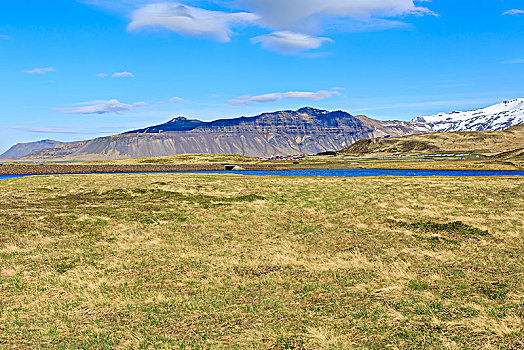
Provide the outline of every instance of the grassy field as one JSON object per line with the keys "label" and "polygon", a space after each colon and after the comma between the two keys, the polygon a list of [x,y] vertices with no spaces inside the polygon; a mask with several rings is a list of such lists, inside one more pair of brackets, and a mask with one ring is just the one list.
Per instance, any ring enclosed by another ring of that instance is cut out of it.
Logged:
{"label": "grassy field", "polygon": [[[524,170],[524,161],[519,159],[494,159],[487,157],[478,158],[474,155],[461,159],[461,157],[448,158],[418,159],[416,157],[404,158],[375,157],[371,156],[354,157],[341,154],[336,156],[312,156],[301,159],[298,167],[315,168],[370,168],[393,169],[415,169],[438,170]],[[219,164],[223,163],[232,164],[276,164],[295,168],[294,161],[280,160],[272,160],[264,161],[235,154],[217,155],[196,154],[194,155],[178,155],[163,157],[140,158],[99,162],[84,162],[79,164],[141,165]]]}
{"label": "grassy field", "polygon": [[[482,157],[478,159],[473,156],[463,160],[459,158],[449,159],[451,158],[419,159],[415,158],[365,157],[332,156],[326,157],[308,157],[299,161],[298,166],[292,161],[261,161],[251,158],[241,156],[231,157],[220,157],[216,155],[189,155],[185,156],[176,156],[152,158],[131,159],[103,162],[74,162],[52,163],[41,163],[48,165],[95,165],[99,166],[156,165],[171,165],[175,166],[221,164],[253,165],[263,167],[277,165],[282,168],[293,169],[307,168],[321,169],[325,168],[332,169],[358,169],[362,168],[373,169],[396,169],[451,170],[524,170],[524,160],[511,160]],[[34,163],[5,163],[5,165],[22,165]]]}
{"label": "grassy field", "polygon": [[[197,165],[220,164],[239,164],[260,165],[277,164],[285,167],[304,168],[366,168],[446,170],[524,170],[524,160],[521,155],[522,150],[514,150],[496,157],[489,157],[473,155],[464,157],[441,158],[443,157],[427,158],[410,157],[406,158],[396,158],[388,157],[392,153],[370,153],[357,156],[342,152],[334,156],[311,156],[300,159],[298,167],[293,160],[262,160],[235,154],[183,154],[161,157],[134,158],[106,161],[78,162],[74,161],[60,162],[43,162],[47,164],[70,164],[93,165]],[[505,146],[498,145],[496,149],[512,148],[514,144],[509,140],[504,139]],[[32,164],[35,162],[4,162],[4,164]],[[490,132],[488,136],[492,134],[498,137],[505,135],[500,132]],[[444,135],[444,137],[462,133],[443,133],[436,136]],[[465,133],[476,135],[483,135],[486,133]],[[417,135],[409,137],[420,137],[428,135]],[[391,140],[397,139],[385,139],[380,142]],[[519,140],[518,144],[523,143]]]}
{"label": "grassy field", "polygon": [[430,170],[524,170],[524,161],[516,160],[498,160],[487,158],[473,159],[473,157],[463,160],[459,158],[452,159],[446,158],[424,159],[420,160],[413,157],[409,158],[398,159],[394,158],[360,158],[346,159],[344,163],[334,160],[326,167],[333,167],[337,162],[343,167],[391,169],[405,169],[409,170],[413,169]]}
{"label": "grassy field", "polygon": [[45,176],[0,180],[0,348],[78,348],[107,349],[167,348],[364,349],[522,349],[524,345],[524,178],[293,178],[271,177],[259,178],[230,175],[121,174],[115,175]]}
{"label": "grassy field", "polygon": [[169,165],[192,164],[215,164],[219,163],[236,164],[246,164],[259,163],[260,161],[254,158],[235,154],[180,154],[176,155],[161,157],[131,158],[118,160],[90,162],[83,162],[83,164],[105,164],[126,165],[155,164]]}

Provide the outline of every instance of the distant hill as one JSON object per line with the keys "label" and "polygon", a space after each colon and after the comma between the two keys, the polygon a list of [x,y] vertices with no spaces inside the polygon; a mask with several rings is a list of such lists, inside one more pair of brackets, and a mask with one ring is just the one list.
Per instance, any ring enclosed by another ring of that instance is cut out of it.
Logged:
{"label": "distant hill", "polygon": [[455,153],[470,153],[491,155],[504,152],[518,152],[514,150],[524,148],[524,125],[518,125],[502,131],[466,132],[450,132],[423,134],[394,138],[372,139],[361,140],[339,152],[341,154],[368,155],[385,153],[388,154],[406,154]]}
{"label": "distant hill", "polygon": [[257,116],[218,120],[210,122],[206,122],[179,117],[162,124],[132,131],[122,134],[73,143],[58,147],[37,150],[27,155],[24,159],[53,160],[107,160],[129,158],[166,156],[177,154],[238,154],[248,156],[268,157],[273,155],[312,154],[329,151],[335,151],[350,145],[363,138],[406,135],[419,132],[410,122],[375,120],[361,116],[355,117],[343,111],[327,111],[307,107],[294,111],[289,110],[262,114]]}
{"label": "distant hill", "polygon": [[7,151],[0,155],[0,159],[10,159],[23,157],[27,155],[36,150],[52,148],[58,147],[67,144],[59,141],[49,140],[41,140],[41,141],[25,143],[19,143],[13,146]]}

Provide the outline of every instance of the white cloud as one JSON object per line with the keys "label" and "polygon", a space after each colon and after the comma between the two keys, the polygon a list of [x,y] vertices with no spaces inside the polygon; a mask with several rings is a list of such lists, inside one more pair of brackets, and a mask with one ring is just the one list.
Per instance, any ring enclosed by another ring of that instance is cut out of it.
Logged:
{"label": "white cloud", "polygon": [[504,64],[524,64],[524,59],[512,59],[514,60],[510,60],[502,62]]}
{"label": "white cloud", "polygon": [[179,97],[173,97],[168,100],[171,102],[188,102],[184,99]]}
{"label": "white cloud", "polygon": [[10,37],[8,35],[4,35],[0,34],[0,40],[10,40]]}
{"label": "white cloud", "polygon": [[109,76],[108,74],[104,73],[98,73],[96,76],[101,78],[105,78]]}
{"label": "white cloud", "polygon": [[336,95],[340,95],[340,92],[335,90],[321,90],[316,92],[300,92],[296,91],[280,93],[273,93],[261,95],[253,96],[245,95],[229,101],[229,104],[234,105],[242,106],[257,103],[266,103],[279,101],[283,99],[305,99],[315,101],[317,101],[325,99],[330,98]]}
{"label": "white cloud", "polygon": [[509,10],[503,13],[503,15],[512,15],[514,16],[524,14],[524,10],[516,9],[512,9],[510,10]]}
{"label": "white cloud", "polygon": [[212,11],[200,8],[193,7],[177,3],[161,3],[146,5],[134,11],[131,15],[132,21],[128,26],[128,30],[132,31],[144,27],[163,27],[176,32],[181,35],[190,36],[201,37],[220,42],[229,42],[232,34],[231,27],[237,24],[256,21],[257,16],[253,14],[242,12],[232,13],[217,11]]}
{"label": "white cloud", "polygon": [[134,78],[134,74],[130,72],[115,72],[112,76],[112,78],[125,78],[129,77],[130,78]]}
{"label": "white cloud", "polygon": [[272,28],[279,30],[286,30],[313,33],[319,32],[323,23],[332,19],[349,18],[353,18],[366,19],[371,18],[398,17],[408,15],[434,15],[436,14],[424,7],[420,7],[415,5],[413,0],[354,0],[350,1],[346,0],[243,0],[248,9],[261,16],[260,22]]}
{"label": "white cloud", "polygon": [[128,104],[122,103],[115,99],[112,99],[107,101],[103,100],[99,100],[79,103],[72,105],[77,107],[55,108],[54,109],[62,113],[67,114],[106,114],[110,113],[119,114],[123,114],[124,112],[128,112],[138,107],[142,107],[148,104],[144,102],[137,102],[132,104]]}
{"label": "white cloud", "polygon": [[[270,33],[252,38],[252,43],[260,43],[264,48],[284,53],[296,53],[306,50],[317,49],[331,39],[319,37],[321,33],[328,29],[332,32],[353,32],[375,30],[382,30],[409,26],[402,20],[394,20],[408,16],[437,15],[426,7],[417,5],[416,2],[429,3],[427,0],[259,0],[187,0],[193,4],[200,4],[201,8],[164,0],[76,0],[81,2],[114,10],[130,13],[131,20],[127,30],[132,31],[147,27],[164,28],[185,36],[201,37],[220,42],[230,42],[234,27],[249,25],[269,29]],[[218,8],[228,9],[228,11],[210,10],[205,8],[206,4]]]}
{"label": "white cloud", "polygon": [[251,39],[252,43],[260,43],[263,48],[274,51],[286,54],[295,54],[304,51],[320,48],[324,42],[334,42],[330,38],[314,37],[304,34],[286,31],[282,31],[280,32],[276,32],[269,34],[256,37]]}
{"label": "white cloud", "polygon": [[54,72],[57,70],[54,68],[48,67],[46,68],[38,68],[30,70],[26,70],[23,72],[29,74],[34,75],[40,75],[45,74],[50,72]]}

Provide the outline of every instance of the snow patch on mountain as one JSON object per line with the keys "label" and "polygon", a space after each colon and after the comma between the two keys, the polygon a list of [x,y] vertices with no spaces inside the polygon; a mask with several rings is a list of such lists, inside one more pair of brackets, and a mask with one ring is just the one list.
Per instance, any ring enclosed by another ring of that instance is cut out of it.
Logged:
{"label": "snow patch on mountain", "polygon": [[430,132],[476,131],[496,131],[503,130],[515,125],[524,124],[524,98],[509,100],[486,108],[462,112],[458,111],[450,113],[441,113],[431,116],[423,116],[415,118],[412,122],[418,125],[418,129],[422,132],[426,129]]}

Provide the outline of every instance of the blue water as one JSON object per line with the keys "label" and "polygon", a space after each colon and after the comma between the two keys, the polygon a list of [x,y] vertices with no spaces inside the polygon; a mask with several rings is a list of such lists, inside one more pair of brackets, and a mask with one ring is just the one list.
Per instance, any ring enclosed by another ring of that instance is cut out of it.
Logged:
{"label": "blue water", "polygon": [[[486,171],[434,170],[395,170],[373,169],[312,169],[310,170],[295,170],[273,171],[205,171],[183,172],[168,172],[172,173],[215,174],[232,174],[264,176],[272,175],[273,176],[287,176],[310,177],[358,177],[381,176],[452,176],[462,177],[483,176],[524,176],[524,171]],[[13,178],[24,177],[19,175],[0,175],[0,180]]]}
{"label": "blue water", "polygon": [[436,170],[395,170],[373,169],[312,169],[310,170],[294,170],[272,171],[246,171],[196,172],[194,173],[207,173],[218,174],[222,173],[263,176],[288,176],[311,177],[358,177],[381,176],[457,176],[461,177],[476,176],[524,176],[524,171],[458,171]]}
{"label": "blue water", "polygon": [[0,180],[12,179],[13,178],[23,177],[25,176],[19,175],[0,175]]}

